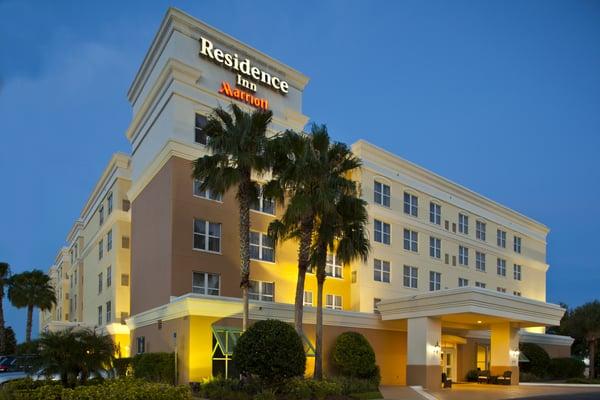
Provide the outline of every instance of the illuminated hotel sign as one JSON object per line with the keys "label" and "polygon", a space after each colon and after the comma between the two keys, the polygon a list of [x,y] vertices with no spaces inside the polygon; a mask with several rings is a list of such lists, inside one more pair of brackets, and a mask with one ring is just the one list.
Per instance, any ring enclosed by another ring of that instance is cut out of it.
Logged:
{"label": "illuminated hotel sign", "polygon": [[243,77],[246,76],[283,94],[287,94],[289,90],[289,83],[280,78],[260,69],[256,66],[252,65],[250,60],[246,58],[242,60],[238,59],[238,54],[234,54],[228,53],[219,48],[215,47],[211,41],[203,37],[200,37],[200,55],[208,58],[220,64],[225,68],[231,69],[237,72],[236,84],[252,91],[256,93],[256,84]]}
{"label": "illuminated hotel sign", "polygon": [[260,108],[266,110],[268,109],[268,100],[266,99],[256,97],[249,93],[237,88],[232,88],[229,83],[223,81],[219,90],[219,93],[223,94],[228,97],[236,99],[251,105],[255,107]]}

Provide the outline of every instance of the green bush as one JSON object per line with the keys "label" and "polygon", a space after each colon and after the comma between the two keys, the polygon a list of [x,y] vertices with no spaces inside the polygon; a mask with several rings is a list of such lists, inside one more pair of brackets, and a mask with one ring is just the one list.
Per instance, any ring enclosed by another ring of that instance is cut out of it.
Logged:
{"label": "green bush", "polygon": [[548,368],[550,364],[550,358],[547,352],[541,346],[531,343],[520,343],[520,351],[529,359],[529,363],[521,363],[520,367],[523,372],[530,373],[540,378],[545,378],[548,374]]}
{"label": "green bush", "polygon": [[363,378],[367,379],[376,377],[380,374],[375,362],[375,354],[371,346],[365,337],[359,333],[355,332],[345,332],[337,337],[331,352],[332,362],[334,369],[344,376]]}
{"label": "green bush", "polygon": [[291,400],[299,400],[310,399],[312,395],[312,389],[306,378],[293,378],[285,382],[281,389],[281,394],[285,396],[286,399]]}
{"label": "green bush", "polygon": [[253,400],[277,400],[276,397],[275,393],[271,390],[265,390],[261,392],[255,395],[254,394]]}
{"label": "green bush", "polygon": [[477,382],[479,373],[480,372],[476,369],[472,369],[467,372],[466,377],[467,382]]}
{"label": "green bush", "polygon": [[371,379],[364,379],[348,377],[341,376],[337,376],[330,379],[331,381],[335,382],[341,386],[342,394],[347,395],[354,394],[371,392],[375,392],[379,390],[379,381],[378,377]]}
{"label": "green bush", "polygon": [[566,380],[566,383],[577,384],[600,384],[600,379],[596,379],[578,378],[573,378]]}
{"label": "green bush", "polygon": [[552,358],[549,367],[549,372],[551,377],[555,379],[560,379],[579,378],[583,377],[585,369],[585,363],[581,360],[574,358],[566,357],[568,358]]}
{"label": "green bush", "polygon": [[238,371],[246,376],[256,376],[271,384],[278,384],[289,378],[304,375],[306,359],[302,340],[290,324],[277,320],[266,320],[257,322],[244,332],[239,339],[233,353],[233,360]]}
{"label": "green bush", "polygon": [[308,384],[311,389],[311,398],[318,400],[323,400],[330,396],[338,396],[342,394],[342,389],[341,385],[336,382],[325,380],[307,380]]}
{"label": "green bush", "polygon": [[130,375],[133,370],[133,359],[129,357],[125,357],[121,358],[117,358],[113,360],[113,364],[117,377],[124,377]]}
{"label": "green bush", "polygon": [[519,380],[521,382],[538,382],[542,380],[537,376],[531,373],[520,371]]}
{"label": "green bush", "polygon": [[134,377],[138,379],[143,379],[151,382],[155,382],[173,384],[175,381],[175,359],[173,353],[165,353],[158,352],[154,353],[145,353],[136,355],[132,361]]}

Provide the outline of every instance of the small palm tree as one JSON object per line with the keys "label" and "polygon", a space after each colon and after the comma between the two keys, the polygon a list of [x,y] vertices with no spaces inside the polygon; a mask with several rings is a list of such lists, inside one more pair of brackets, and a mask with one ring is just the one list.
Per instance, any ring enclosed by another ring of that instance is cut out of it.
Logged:
{"label": "small palm tree", "polygon": [[112,339],[109,335],[99,334],[90,330],[81,330],[76,333],[79,350],[82,356],[79,361],[79,368],[81,372],[80,377],[82,384],[85,384],[90,375],[94,373],[97,374],[108,371],[111,367],[117,351],[116,347]]}
{"label": "small palm tree", "polygon": [[4,318],[3,303],[5,292],[4,290],[7,285],[10,274],[10,267],[8,263],[4,262],[0,262],[0,354],[5,354],[6,352],[5,322]]}
{"label": "small palm tree", "polygon": [[208,147],[212,154],[199,158],[194,162],[193,177],[201,181],[201,190],[209,189],[216,193],[223,193],[234,187],[238,190],[236,195],[239,205],[239,227],[241,268],[240,268],[243,303],[243,331],[248,327],[249,314],[248,293],[250,282],[250,207],[252,203],[258,196],[259,188],[256,182],[252,181],[252,173],[263,173],[269,170],[269,139],[266,134],[267,128],[272,118],[272,112],[268,110],[256,110],[250,114],[246,112],[233,103],[231,107],[231,114],[221,108],[217,108],[209,118],[203,131],[208,137]]}
{"label": "small palm tree", "polygon": [[31,340],[33,309],[36,307],[43,311],[51,309],[56,302],[56,298],[54,289],[50,282],[50,277],[40,270],[35,269],[14,275],[9,279],[8,297],[15,308],[27,308],[26,342]]}

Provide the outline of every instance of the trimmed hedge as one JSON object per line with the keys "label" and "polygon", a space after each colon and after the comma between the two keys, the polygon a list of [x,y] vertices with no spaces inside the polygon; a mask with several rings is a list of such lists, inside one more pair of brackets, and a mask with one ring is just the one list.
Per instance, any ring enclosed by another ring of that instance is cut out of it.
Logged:
{"label": "trimmed hedge", "polygon": [[552,358],[549,367],[549,372],[552,378],[559,379],[582,378],[586,367],[584,361],[574,358],[566,357],[568,358]]}
{"label": "trimmed hedge", "polygon": [[256,376],[268,383],[277,384],[289,378],[304,375],[306,363],[306,357],[302,340],[291,325],[278,320],[266,320],[256,322],[242,334],[237,343],[233,355],[233,361],[238,371],[245,376]]}
{"label": "trimmed hedge", "polygon": [[520,351],[529,359],[529,363],[520,363],[520,368],[523,372],[532,374],[538,377],[543,378],[548,375],[548,368],[550,364],[550,357],[546,351],[543,348],[536,344],[530,343],[520,343]]}
{"label": "trimmed hedge", "polygon": [[367,340],[362,334],[355,332],[346,332],[341,334],[337,337],[331,352],[332,363],[334,367],[341,375],[349,377],[355,377],[365,379],[371,379],[375,378],[379,381],[379,370],[376,364],[375,354],[371,346]]}
{"label": "trimmed hedge", "polygon": [[132,361],[133,371],[135,379],[143,379],[152,382],[173,384],[175,381],[175,362],[174,353],[165,353],[157,352],[155,353],[145,353],[136,355]]}

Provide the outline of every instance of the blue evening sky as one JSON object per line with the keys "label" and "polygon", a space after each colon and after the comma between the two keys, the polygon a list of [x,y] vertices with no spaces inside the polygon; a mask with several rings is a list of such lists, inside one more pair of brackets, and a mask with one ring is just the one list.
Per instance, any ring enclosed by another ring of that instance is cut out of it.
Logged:
{"label": "blue evening sky", "polygon": [[[35,267],[47,270],[113,151],[129,151],[124,132],[132,116],[125,94],[169,5],[176,6],[310,76],[304,97],[304,112],[314,121],[327,124],[334,138],[350,143],[361,137],[548,225],[548,301],[577,305],[600,296],[599,230],[600,222],[600,2],[596,1],[297,1],[243,1],[135,2],[113,1],[4,1],[0,3],[0,260],[10,262],[15,273]],[[23,339],[25,310],[6,309],[7,322]]]}

